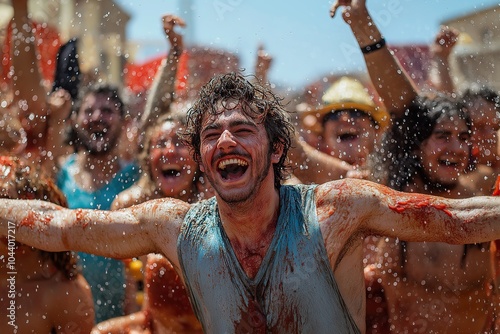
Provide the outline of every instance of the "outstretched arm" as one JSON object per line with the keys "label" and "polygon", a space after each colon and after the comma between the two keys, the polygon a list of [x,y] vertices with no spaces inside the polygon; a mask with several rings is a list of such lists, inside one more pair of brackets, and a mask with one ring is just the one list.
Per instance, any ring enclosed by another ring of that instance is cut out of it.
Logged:
{"label": "outstretched arm", "polygon": [[173,15],[164,15],[162,18],[164,32],[170,44],[170,50],[167,57],[162,63],[159,68],[152,85],[148,94],[145,110],[141,118],[141,128],[144,130],[156,121],[160,115],[169,111],[169,108],[174,98],[176,76],[179,60],[183,50],[183,43],[182,36],[175,32],[175,26],[185,27],[185,22],[180,18]]}
{"label": "outstretched arm", "polygon": [[48,251],[62,251],[71,250],[85,252],[112,258],[130,258],[154,252],[163,254],[179,269],[176,248],[176,243],[182,221],[189,207],[187,203],[173,199],[163,199],[149,202],[118,211],[106,211],[78,209],[74,210],[66,209],[48,202],[33,200],[18,200],[0,199],[0,234],[37,248]]}
{"label": "outstretched arm", "polygon": [[324,213],[319,215],[320,221],[341,221],[342,223],[327,228],[338,229],[342,228],[348,236],[357,235],[361,232],[367,235],[382,235],[407,241],[420,242],[424,241],[433,242],[444,242],[452,244],[467,244],[483,242],[500,239],[500,197],[488,196],[480,196],[463,199],[450,199],[414,193],[399,192],[375,183],[361,180],[350,179],[325,184],[318,187],[317,197],[322,199],[321,203],[330,203],[319,211]]}
{"label": "outstretched arm", "polygon": [[[389,112],[397,118],[402,116],[406,107],[417,95],[417,90],[412,81],[386,46],[382,46],[382,35],[369,13],[366,4],[366,0],[337,0],[331,8],[330,15],[333,17],[340,6],[344,6],[342,14],[344,20],[350,27],[359,45],[362,50],[371,45],[371,51],[366,51],[363,53],[368,72],[373,84]],[[380,47],[374,46],[378,44]]]}

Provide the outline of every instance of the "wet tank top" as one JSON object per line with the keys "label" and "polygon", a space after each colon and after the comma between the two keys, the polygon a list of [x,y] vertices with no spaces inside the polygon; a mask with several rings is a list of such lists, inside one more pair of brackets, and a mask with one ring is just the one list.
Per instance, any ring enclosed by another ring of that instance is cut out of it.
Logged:
{"label": "wet tank top", "polygon": [[186,217],[178,241],[178,250],[181,267],[194,309],[206,333],[360,333],[341,296],[331,269],[317,219],[313,185],[281,186],[280,193],[280,212],[274,236],[255,278],[250,280],[239,263],[221,223],[215,198],[200,202],[192,206]]}

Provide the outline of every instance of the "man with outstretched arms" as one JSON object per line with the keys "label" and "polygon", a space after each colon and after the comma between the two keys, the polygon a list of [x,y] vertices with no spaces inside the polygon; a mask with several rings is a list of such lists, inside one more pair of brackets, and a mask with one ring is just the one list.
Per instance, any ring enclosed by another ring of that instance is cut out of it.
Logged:
{"label": "man with outstretched arms", "polygon": [[287,174],[286,159],[293,128],[277,97],[265,87],[251,83],[239,74],[231,73],[214,77],[204,88],[188,116],[188,124],[182,135],[217,196],[191,205],[176,199],[160,199],[117,211],[71,210],[41,201],[0,200],[1,233],[6,235],[8,221],[17,223],[16,235],[19,241],[49,251],[77,250],[117,258],[129,258],[154,252],[165,255],[182,276],[190,295],[194,309],[206,333],[238,332],[277,333],[365,333],[365,294],[362,257],[363,236],[374,234],[414,241],[438,241],[460,244],[476,243],[500,238],[500,197],[476,197],[468,199],[448,199],[413,193],[402,193],[365,180],[347,179],[316,185],[281,185]]}

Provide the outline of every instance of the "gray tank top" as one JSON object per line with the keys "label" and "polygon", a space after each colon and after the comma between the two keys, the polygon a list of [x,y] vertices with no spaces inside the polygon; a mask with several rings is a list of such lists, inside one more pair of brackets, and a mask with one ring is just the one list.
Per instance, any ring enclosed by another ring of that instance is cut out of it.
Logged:
{"label": "gray tank top", "polygon": [[220,221],[217,204],[214,198],[194,204],[187,214],[178,241],[178,253],[181,267],[194,310],[203,326],[204,333],[360,333],[341,296],[331,269],[317,219],[314,192],[315,185],[296,185],[294,186],[282,186],[280,190],[280,212],[274,236],[269,248],[255,277],[251,280],[240,265]]}

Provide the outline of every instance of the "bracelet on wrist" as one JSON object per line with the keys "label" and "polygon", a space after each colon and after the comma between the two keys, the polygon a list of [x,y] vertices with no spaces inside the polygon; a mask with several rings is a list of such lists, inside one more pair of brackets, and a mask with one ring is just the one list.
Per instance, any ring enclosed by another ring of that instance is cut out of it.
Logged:
{"label": "bracelet on wrist", "polygon": [[364,54],[368,54],[372,52],[376,51],[384,47],[386,44],[385,38],[382,37],[380,40],[372,44],[362,47],[361,48],[362,53]]}

